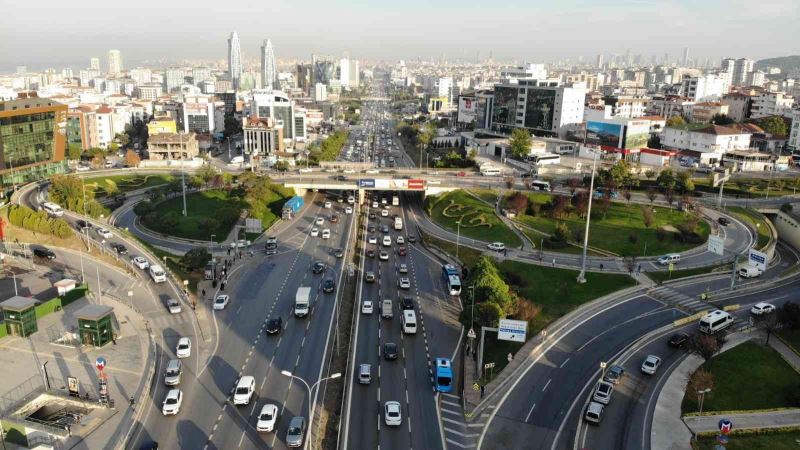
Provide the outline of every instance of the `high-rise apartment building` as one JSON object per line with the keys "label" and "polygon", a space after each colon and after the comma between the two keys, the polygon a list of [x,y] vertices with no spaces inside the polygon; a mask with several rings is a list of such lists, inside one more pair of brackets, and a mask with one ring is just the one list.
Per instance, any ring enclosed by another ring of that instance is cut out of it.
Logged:
{"label": "high-rise apartment building", "polygon": [[113,49],[108,51],[108,73],[110,76],[114,76],[118,75],[122,72],[123,68],[122,58],[120,50]]}
{"label": "high-rise apartment building", "polygon": [[682,66],[684,67],[688,67],[689,61],[689,48],[687,47],[685,47],[683,51]]}
{"label": "high-rise apartment building", "polygon": [[602,54],[598,54],[597,57],[596,66],[598,69],[602,69],[603,67],[603,56]]}
{"label": "high-rise apartment building", "polygon": [[100,69],[100,58],[95,57],[91,57],[93,58],[90,58],[90,64],[89,68],[92,70],[99,71]]}
{"label": "high-rise apartment building", "polygon": [[204,67],[193,67],[192,70],[192,74],[193,84],[196,86],[200,86],[203,82],[208,81],[214,82],[214,77],[210,68]]}
{"label": "high-rise apartment building", "polygon": [[261,118],[270,118],[274,120],[274,125],[283,125],[283,137],[287,139],[294,139],[295,135],[294,121],[295,113],[295,106],[293,101],[284,93],[280,91],[258,90],[254,90],[251,102],[251,114]]}
{"label": "high-rise apartment building", "polygon": [[359,86],[360,82],[359,68],[359,64],[358,60],[347,58],[342,58],[340,61],[340,82],[341,86],[354,88]]}
{"label": "high-rise apartment building", "polygon": [[184,83],[184,73],[183,69],[177,68],[168,68],[165,72],[165,89],[167,93],[171,93],[175,90],[179,89]]}
{"label": "high-rise apartment building", "polygon": [[238,91],[241,80],[242,72],[242,58],[240,42],[237,32],[233,31],[228,40],[228,70],[233,89]]}
{"label": "high-rise apartment building", "polygon": [[295,76],[297,87],[298,88],[308,95],[309,95],[312,87],[312,66],[308,64],[297,64],[296,71],[296,76]]}
{"label": "high-rise apartment building", "polygon": [[566,125],[583,123],[584,116],[585,89],[560,86],[557,80],[519,80],[518,83],[511,83],[495,85],[491,116],[491,129],[503,133],[510,133],[515,128],[524,128],[534,131],[550,133],[557,133]]}
{"label": "high-rise apartment building", "polygon": [[683,79],[682,88],[683,96],[688,98],[693,101],[700,102],[719,101],[725,93],[726,95],[727,81],[723,76],[712,74],[698,77],[687,77]]}
{"label": "high-rise apartment building", "polygon": [[749,74],[753,71],[754,65],[754,61],[746,58],[740,58],[735,61],[733,70],[732,79],[732,85],[743,85],[747,83],[749,79]]}
{"label": "high-rise apartment building", "polygon": [[270,39],[266,39],[261,48],[261,82],[262,88],[269,89],[278,89],[278,75],[276,62],[273,47]]}
{"label": "high-rise apartment building", "polygon": [[39,180],[57,173],[64,173],[67,169],[65,158],[67,119],[67,106],[47,98],[29,97],[0,103],[0,186],[9,186]]}

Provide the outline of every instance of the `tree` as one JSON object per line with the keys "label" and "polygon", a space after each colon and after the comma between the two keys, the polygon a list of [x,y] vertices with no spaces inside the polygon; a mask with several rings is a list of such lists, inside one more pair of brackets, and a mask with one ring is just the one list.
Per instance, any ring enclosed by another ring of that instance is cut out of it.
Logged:
{"label": "tree", "polygon": [[710,335],[698,334],[691,337],[688,342],[687,348],[690,352],[698,355],[707,363],[719,350],[721,346],[717,338]]}
{"label": "tree", "polygon": [[767,336],[766,339],[766,343],[768,346],[771,335],[776,331],[781,328],[782,324],[781,324],[779,319],[778,314],[764,314],[756,316],[755,323],[756,327],[765,331]]}
{"label": "tree", "polygon": [[686,391],[692,395],[696,395],[697,392],[703,391],[714,388],[714,377],[712,373],[702,368],[700,368],[690,376]]}
{"label": "tree", "polygon": [[659,174],[656,180],[657,184],[664,190],[674,190],[677,182],[675,175],[672,169],[668,168],[664,168]]}
{"label": "tree", "polygon": [[788,133],[786,122],[779,116],[770,116],[753,121],[767,133],[778,136],[786,136]]}
{"label": "tree", "polygon": [[436,133],[435,126],[431,123],[427,123],[418,131],[417,139],[422,149],[426,148],[432,141]]}
{"label": "tree", "polygon": [[80,159],[82,152],[81,146],[78,144],[70,144],[69,143],[67,152],[68,158],[69,160],[76,161]]}
{"label": "tree", "polygon": [[570,232],[566,224],[562,222],[558,222],[555,228],[554,232],[551,236],[551,240],[557,242],[564,242],[568,241]]}
{"label": "tree", "polygon": [[686,171],[682,171],[677,174],[677,180],[676,180],[678,188],[682,192],[690,192],[694,190],[695,186],[691,177],[691,173]]}
{"label": "tree", "polygon": [[123,147],[127,146],[130,142],[130,137],[125,133],[118,133],[115,137],[114,139],[118,142],[121,147]]}
{"label": "tree", "polygon": [[790,301],[785,303],[777,310],[776,315],[778,316],[781,323],[786,328],[790,330],[796,330],[800,329],[800,304]]}
{"label": "tree", "polygon": [[508,197],[508,205],[519,213],[522,213],[527,210],[528,202],[528,196],[520,192],[516,192]]}
{"label": "tree", "polygon": [[573,197],[573,206],[580,217],[585,218],[588,210],[589,195],[585,192],[581,192]]}
{"label": "tree", "polygon": [[574,196],[577,189],[580,185],[581,184],[581,180],[577,178],[570,178],[568,179],[567,179],[566,183],[569,189],[571,196]]}
{"label": "tree", "polygon": [[242,125],[240,121],[235,118],[232,114],[228,114],[224,116],[224,129],[223,133],[225,138],[229,138],[234,135],[241,133],[242,129]]}
{"label": "tree", "polygon": [[512,156],[517,159],[522,159],[530,153],[532,143],[532,139],[528,131],[522,128],[515,128],[512,132],[512,134],[509,140],[509,144]]}
{"label": "tree", "polygon": [[626,200],[628,204],[629,206],[632,198],[632,194],[630,190],[629,189],[625,189],[623,192],[623,196]]}
{"label": "tree", "polygon": [[186,252],[180,261],[180,265],[191,271],[198,270],[204,267],[211,259],[211,255],[205,247],[197,247]]}
{"label": "tree", "polygon": [[482,326],[493,327],[497,327],[500,319],[504,317],[503,309],[496,303],[489,301],[485,301],[476,305],[476,321]]}
{"label": "tree", "polygon": [[666,122],[666,126],[671,127],[678,127],[686,125],[686,122],[682,116],[673,116],[669,118],[668,118]]}
{"label": "tree", "polygon": [[603,195],[599,201],[598,207],[599,211],[602,213],[604,220],[606,217],[611,204],[611,200],[610,195]]}
{"label": "tree", "polygon": [[655,134],[654,134],[650,136],[648,140],[648,144],[647,144],[649,148],[658,149],[662,148],[661,147],[661,139],[659,135]]}
{"label": "tree", "polygon": [[141,160],[138,154],[132,150],[128,150],[125,155],[125,163],[127,167],[138,167],[138,166],[141,161]]}
{"label": "tree", "polygon": [[205,164],[198,170],[197,174],[203,181],[206,185],[213,179],[216,174],[216,172],[213,167],[209,164]]}
{"label": "tree", "polygon": [[635,178],[632,173],[630,164],[625,160],[619,160],[610,170],[606,172],[606,182],[611,181],[613,182],[615,186],[634,186],[638,185],[638,179]]}
{"label": "tree", "polygon": [[733,119],[724,114],[716,113],[712,118],[710,122],[713,124],[720,125],[724,126],[736,123]]}
{"label": "tree", "polygon": [[646,191],[646,195],[649,200],[650,200],[651,204],[652,205],[657,196],[657,193],[655,189],[654,189],[651,188]]}
{"label": "tree", "polygon": [[289,166],[288,162],[284,160],[280,160],[275,163],[273,167],[277,170],[282,172],[288,170]]}
{"label": "tree", "polygon": [[675,198],[675,194],[674,190],[671,189],[667,189],[663,194],[665,199],[670,207],[671,208],[673,203],[674,203]]}
{"label": "tree", "polygon": [[655,178],[656,176],[657,175],[655,171],[651,169],[649,169],[645,171],[645,177],[649,180],[651,180]]}
{"label": "tree", "polygon": [[644,224],[646,228],[648,228],[653,224],[654,220],[652,209],[651,207],[643,206],[641,207],[643,223]]}

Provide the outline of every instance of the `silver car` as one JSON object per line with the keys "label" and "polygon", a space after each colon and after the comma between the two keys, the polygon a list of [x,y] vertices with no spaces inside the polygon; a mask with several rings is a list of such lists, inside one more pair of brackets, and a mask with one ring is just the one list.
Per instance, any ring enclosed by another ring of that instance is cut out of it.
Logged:
{"label": "silver car", "polygon": [[296,416],[291,419],[287,432],[286,441],[286,445],[289,447],[301,447],[303,444],[306,425],[304,417]]}

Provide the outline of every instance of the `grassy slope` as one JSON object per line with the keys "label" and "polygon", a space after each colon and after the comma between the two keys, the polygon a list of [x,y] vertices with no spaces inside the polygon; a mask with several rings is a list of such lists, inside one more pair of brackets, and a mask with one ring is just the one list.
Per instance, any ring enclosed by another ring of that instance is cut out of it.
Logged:
{"label": "grassy slope", "polygon": [[[502,222],[494,213],[492,208],[479,200],[462,191],[454,191],[430,199],[433,204],[431,208],[431,218],[441,226],[453,232],[457,232],[459,227],[457,225],[458,217],[448,217],[444,215],[445,209],[452,203],[466,207],[459,212],[466,214],[461,217],[460,235],[489,242],[497,241],[505,243],[508,247],[519,247],[521,243],[519,237]],[[478,221],[481,217],[484,223],[491,226],[470,226],[469,223],[473,220]],[[448,215],[453,215],[457,212],[453,206],[447,209]]]}

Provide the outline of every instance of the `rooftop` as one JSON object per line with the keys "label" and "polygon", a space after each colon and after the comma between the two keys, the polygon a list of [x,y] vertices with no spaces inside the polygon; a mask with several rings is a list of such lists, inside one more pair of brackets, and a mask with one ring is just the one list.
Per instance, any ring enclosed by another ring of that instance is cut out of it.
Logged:
{"label": "rooftop", "polygon": [[192,141],[197,141],[197,136],[195,132],[191,132],[189,133],[160,133],[149,137],[148,142],[152,144],[155,143],[161,144],[174,143],[188,143]]}
{"label": "rooftop", "polygon": [[19,296],[14,296],[0,303],[0,308],[7,309],[15,311],[20,311],[36,305],[36,300],[32,298],[25,297]]}
{"label": "rooftop", "polygon": [[86,320],[98,320],[104,317],[113,312],[113,307],[105,305],[93,304],[89,304],[74,313],[76,318]]}

